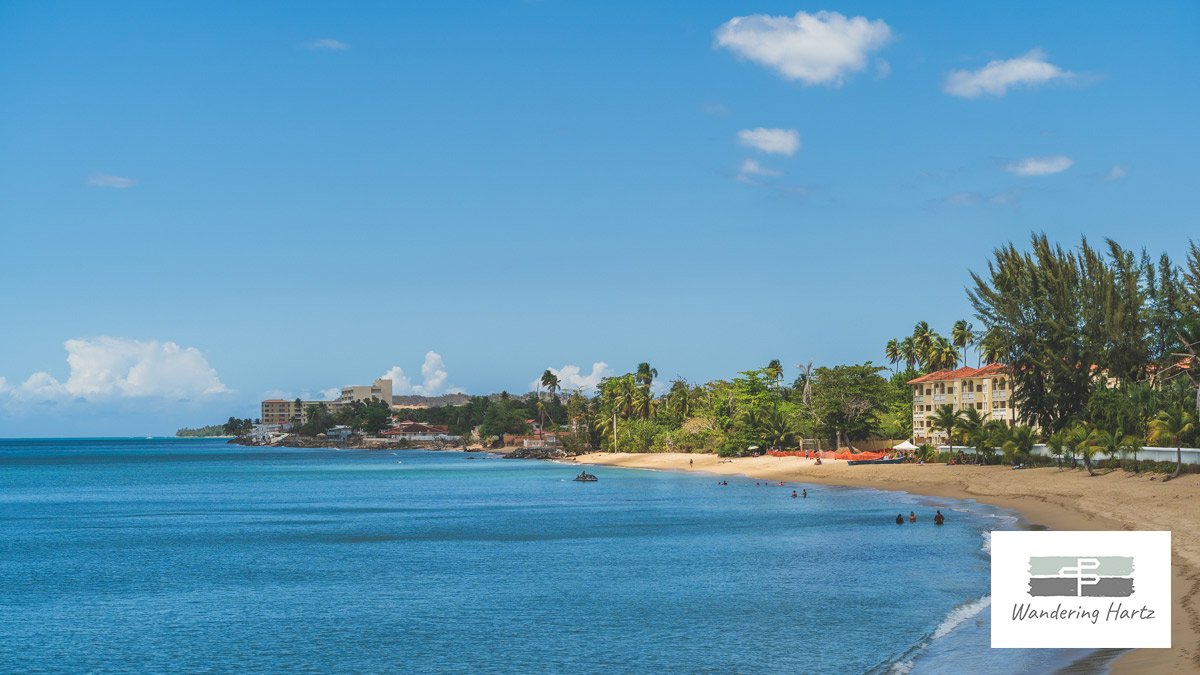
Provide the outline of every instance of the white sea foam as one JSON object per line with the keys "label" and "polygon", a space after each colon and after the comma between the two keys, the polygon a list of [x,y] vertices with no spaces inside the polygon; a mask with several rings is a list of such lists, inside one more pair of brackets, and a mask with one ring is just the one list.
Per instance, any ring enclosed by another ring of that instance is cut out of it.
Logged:
{"label": "white sea foam", "polygon": [[930,639],[935,640],[944,637],[965,622],[973,618],[990,605],[991,600],[990,596],[985,596],[977,600],[961,605],[952,610],[932,634]]}
{"label": "white sea foam", "polygon": [[958,627],[975,617],[991,604],[991,596],[985,596],[980,599],[959,605],[950,611],[934,631],[926,638],[909,649],[894,663],[889,667],[887,672],[897,675],[906,675],[914,670],[918,658],[924,650],[930,646],[932,642],[948,635]]}

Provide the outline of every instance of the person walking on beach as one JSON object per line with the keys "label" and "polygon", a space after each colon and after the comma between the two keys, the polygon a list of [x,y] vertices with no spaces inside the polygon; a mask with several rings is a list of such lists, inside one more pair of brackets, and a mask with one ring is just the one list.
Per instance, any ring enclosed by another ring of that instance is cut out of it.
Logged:
{"label": "person walking on beach", "polygon": [[901,525],[904,523],[904,519],[902,514],[898,514],[895,520],[896,524]]}
{"label": "person walking on beach", "polygon": [[941,512],[938,509],[934,519],[935,525],[943,525],[945,521],[945,518]]}

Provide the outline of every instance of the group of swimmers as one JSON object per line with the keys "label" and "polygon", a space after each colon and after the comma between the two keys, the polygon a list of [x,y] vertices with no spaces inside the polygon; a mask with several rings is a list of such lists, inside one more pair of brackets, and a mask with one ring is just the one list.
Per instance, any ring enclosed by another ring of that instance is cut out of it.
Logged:
{"label": "group of swimmers", "polygon": [[[802,489],[799,495],[796,490],[792,490],[791,498],[807,498],[807,489]],[[770,486],[772,483],[766,482],[756,481],[756,486]],[[723,480],[718,482],[718,486],[728,486],[728,480]],[[777,485],[784,488],[785,483],[781,481]]]}
{"label": "group of swimmers", "polygon": [[[938,509],[934,518],[935,525],[943,525],[945,521],[945,517]],[[914,523],[918,520],[915,512],[911,511],[908,517],[908,523]],[[904,523],[904,517],[902,513],[897,515],[895,521],[898,526]]]}

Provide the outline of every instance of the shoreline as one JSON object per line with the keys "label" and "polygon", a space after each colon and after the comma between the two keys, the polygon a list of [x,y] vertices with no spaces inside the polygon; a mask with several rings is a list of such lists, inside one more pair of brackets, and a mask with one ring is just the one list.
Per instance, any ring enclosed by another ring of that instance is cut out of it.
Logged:
{"label": "shoreline", "polygon": [[584,464],[669,471],[693,472],[811,484],[874,488],[950,499],[971,500],[1015,511],[1028,523],[1054,530],[1172,530],[1172,649],[1130,649],[1111,662],[1111,672],[1120,675],[1128,673],[1200,671],[1200,609],[1194,602],[1200,595],[1200,511],[1192,502],[1199,480],[1189,474],[1164,484],[1161,475],[1112,473],[1089,477],[1085,471],[1037,468],[1014,471],[1010,467],[932,464],[868,465],[850,466],[834,459],[818,466],[811,460],[795,457],[759,457],[722,459],[714,455],[671,453],[593,453],[566,460]]}

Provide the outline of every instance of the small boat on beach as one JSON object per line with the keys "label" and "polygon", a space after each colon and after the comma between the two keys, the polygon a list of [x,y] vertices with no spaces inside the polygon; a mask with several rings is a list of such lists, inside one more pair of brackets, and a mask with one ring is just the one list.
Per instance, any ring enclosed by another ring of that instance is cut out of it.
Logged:
{"label": "small boat on beach", "polygon": [[878,464],[898,464],[905,463],[906,460],[902,458],[894,458],[890,459],[859,460],[848,460],[846,464],[851,465]]}
{"label": "small boat on beach", "polygon": [[573,480],[577,482],[594,482],[598,481],[598,477],[585,471],[576,476]]}

